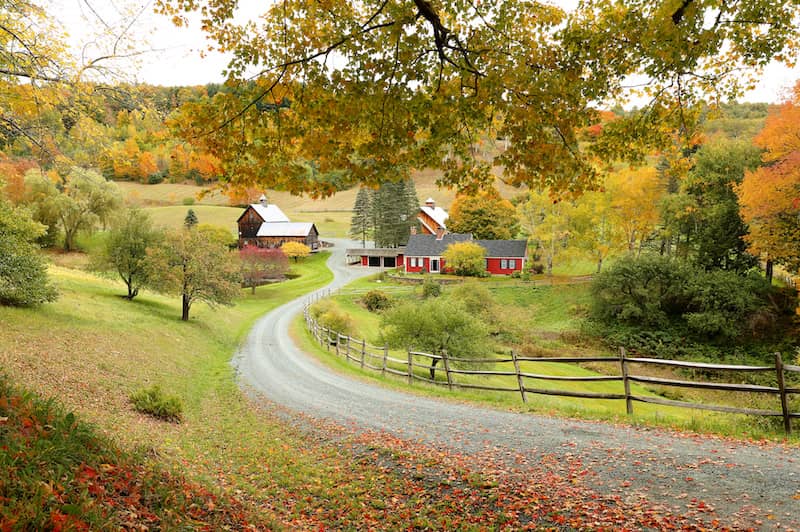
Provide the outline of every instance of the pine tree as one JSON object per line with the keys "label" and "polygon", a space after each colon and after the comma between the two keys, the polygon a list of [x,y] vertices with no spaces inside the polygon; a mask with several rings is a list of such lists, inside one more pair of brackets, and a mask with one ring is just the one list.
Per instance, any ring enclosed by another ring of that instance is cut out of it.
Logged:
{"label": "pine tree", "polygon": [[184,224],[187,229],[191,229],[193,227],[198,224],[198,219],[193,209],[189,209],[186,215],[184,220]]}
{"label": "pine tree", "polygon": [[372,210],[372,197],[371,190],[361,186],[355,200],[351,222],[350,231],[350,236],[355,239],[360,239],[362,242],[362,247],[365,247],[366,238],[373,229]]}
{"label": "pine tree", "polygon": [[384,183],[374,194],[373,209],[374,237],[376,247],[397,247],[407,244],[411,226],[416,222],[416,213],[419,207],[414,186],[411,180]]}

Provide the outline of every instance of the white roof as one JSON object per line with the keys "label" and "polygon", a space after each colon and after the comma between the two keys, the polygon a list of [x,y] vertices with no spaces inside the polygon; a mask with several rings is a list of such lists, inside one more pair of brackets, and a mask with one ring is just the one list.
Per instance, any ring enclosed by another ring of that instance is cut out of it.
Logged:
{"label": "white roof", "polygon": [[272,204],[262,205],[261,203],[251,204],[251,205],[259,216],[267,223],[274,222],[289,222],[289,218],[285,215],[277,205]]}
{"label": "white roof", "polygon": [[443,208],[439,207],[432,208],[428,206],[421,206],[420,209],[438,223],[441,227],[446,228],[446,223],[445,223],[449,216],[447,212]]}
{"label": "white roof", "polygon": [[286,236],[299,237],[303,237],[308,236],[311,231],[313,224],[309,222],[290,222],[274,222],[262,223],[257,233],[256,237],[282,237]]}

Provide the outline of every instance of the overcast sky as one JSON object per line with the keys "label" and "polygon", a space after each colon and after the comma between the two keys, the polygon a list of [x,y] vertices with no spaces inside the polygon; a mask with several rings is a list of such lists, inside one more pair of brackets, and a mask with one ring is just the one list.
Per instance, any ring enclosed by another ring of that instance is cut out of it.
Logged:
{"label": "overcast sky", "polygon": [[[117,32],[129,24],[131,20],[136,20],[128,31],[137,50],[150,50],[138,56],[138,69],[134,80],[152,84],[167,85],[200,85],[224,80],[222,73],[227,63],[227,57],[210,51],[203,58],[200,53],[206,50],[209,44],[196,21],[187,28],[177,28],[166,18],[153,13],[152,2],[142,3],[135,0],[50,0],[51,11],[57,15],[67,29],[74,44],[90,42],[93,35],[108,25]],[[776,63],[766,69],[756,89],[745,96],[745,101],[777,102],[782,100],[787,89],[791,87],[800,76],[800,69],[796,68],[792,70]],[[257,16],[263,9],[266,0],[241,0],[239,14],[242,19]],[[567,9],[574,7],[578,0],[555,0],[556,3]],[[88,49],[87,56],[99,55],[97,50]],[[143,45],[144,39],[149,44]]]}

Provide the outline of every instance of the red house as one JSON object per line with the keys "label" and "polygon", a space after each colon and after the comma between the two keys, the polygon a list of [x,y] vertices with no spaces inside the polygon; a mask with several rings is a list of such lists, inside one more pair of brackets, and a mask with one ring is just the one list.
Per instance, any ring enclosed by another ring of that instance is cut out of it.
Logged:
{"label": "red house", "polygon": [[404,268],[407,273],[438,273],[447,271],[447,266],[441,256],[450,244],[462,242],[473,242],[486,249],[486,271],[492,274],[509,275],[515,272],[524,270],[527,254],[527,240],[474,240],[471,234],[447,233],[443,235],[440,231],[438,235],[417,234],[411,236],[405,250]]}

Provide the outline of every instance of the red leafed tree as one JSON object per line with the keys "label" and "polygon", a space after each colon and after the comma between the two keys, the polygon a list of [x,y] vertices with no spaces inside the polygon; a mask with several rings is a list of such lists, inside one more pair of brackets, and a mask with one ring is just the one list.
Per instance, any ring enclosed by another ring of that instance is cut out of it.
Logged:
{"label": "red leafed tree", "polygon": [[242,274],[244,285],[251,287],[251,293],[255,294],[255,288],[266,280],[283,278],[287,272],[289,267],[288,258],[280,248],[261,248],[253,246],[246,246],[240,250]]}
{"label": "red leafed tree", "polygon": [[800,82],[797,83],[790,99],[769,116],[762,131],[755,139],[756,144],[765,150],[762,158],[764,166],[746,174],[741,185],[736,188],[743,220],[749,224],[750,233],[747,237],[751,253],[762,255],[767,262],[767,275],[771,276],[771,263],[775,262],[795,271],[800,271]]}

